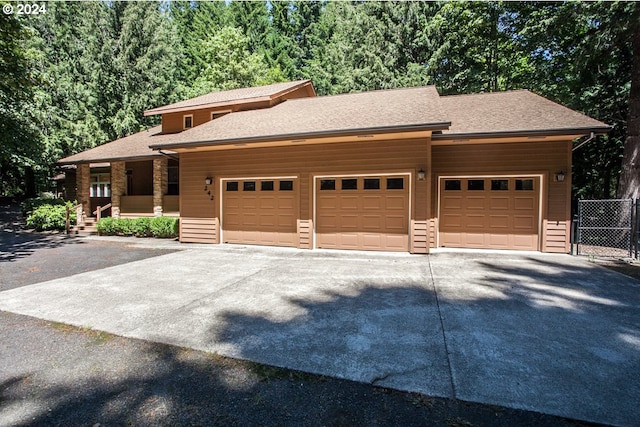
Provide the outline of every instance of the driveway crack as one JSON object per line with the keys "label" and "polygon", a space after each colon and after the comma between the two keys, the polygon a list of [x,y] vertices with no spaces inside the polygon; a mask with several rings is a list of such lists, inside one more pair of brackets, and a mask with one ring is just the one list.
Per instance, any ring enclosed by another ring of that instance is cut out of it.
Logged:
{"label": "driveway crack", "polygon": [[436,282],[433,274],[433,270],[430,256],[428,256],[429,273],[433,287],[441,328],[443,341],[445,349],[448,370],[449,372],[450,383],[452,394],[452,399],[457,399],[457,395],[453,375],[452,368],[452,364],[450,358],[450,354],[448,346],[447,339],[445,331],[443,318],[441,310],[439,298]]}

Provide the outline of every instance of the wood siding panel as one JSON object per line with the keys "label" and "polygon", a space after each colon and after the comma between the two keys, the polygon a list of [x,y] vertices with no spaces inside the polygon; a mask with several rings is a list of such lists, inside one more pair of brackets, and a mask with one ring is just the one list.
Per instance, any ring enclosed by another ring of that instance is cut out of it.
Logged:
{"label": "wood siding panel", "polygon": [[[566,225],[570,218],[570,178],[563,183],[555,182],[555,174],[561,170],[570,177],[571,153],[571,141],[556,141],[554,142],[536,142],[504,144],[453,145],[432,147],[432,188],[431,207],[434,217],[437,213],[438,195],[437,176],[472,175],[480,176],[501,175],[542,174],[544,180],[542,188],[542,250],[555,251],[561,244],[554,239],[548,240],[545,224],[558,222]],[[562,252],[566,251],[569,235],[565,233]]]}
{"label": "wood siding panel", "polygon": [[[220,214],[220,178],[228,178],[296,176],[299,187],[300,221],[311,221],[313,217],[313,183],[312,179],[313,175],[348,174],[379,174],[387,172],[412,172],[427,167],[428,148],[426,139],[414,139],[398,141],[368,141],[315,145],[223,150],[193,153],[181,153],[180,158],[180,181],[181,215],[192,218],[219,218]],[[428,180],[418,181],[413,175],[412,180],[411,218],[423,221],[428,218]],[[204,181],[207,176],[214,177],[213,185],[207,187],[206,192]],[[214,197],[214,201],[210,200],[209,190]]]}
{"label": "wood siding panel", "polygon": [[180,242],[203,243],[219,243],[219,226],[217,218],[198,218],[180,217]]}

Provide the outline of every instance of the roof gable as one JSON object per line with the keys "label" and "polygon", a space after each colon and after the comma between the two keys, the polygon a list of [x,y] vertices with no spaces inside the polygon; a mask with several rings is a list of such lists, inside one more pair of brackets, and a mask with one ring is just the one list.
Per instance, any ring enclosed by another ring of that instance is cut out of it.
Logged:
{"label": "roof gable", "polygon": [[298,81],[277,83],[263,86],[243,88],[221,91],[217,91],[186,100],[171,104],[154,108],[144,112],[145,116],[174,112],[194,110],[204,108],[221,107],[265,100],[267,101],[276,99],[292,91],[306,86],[310,86],[311,92],[316,95],[310,80],[300,80]]}

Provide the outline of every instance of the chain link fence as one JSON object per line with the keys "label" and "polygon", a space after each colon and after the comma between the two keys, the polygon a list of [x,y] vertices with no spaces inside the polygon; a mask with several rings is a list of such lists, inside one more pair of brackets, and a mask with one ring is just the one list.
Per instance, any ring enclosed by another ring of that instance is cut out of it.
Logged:
{"label": "chain link fence", "polygon": [[635,215],[637,208],[632,199],[612,199],[610,200],[579,200],[578,205],[578,220],[576,240],[578,255],[588,255],[608,257],[631,257],[635,255],[638,240],[634,238],[634,218],[637,222],[637,215]]}

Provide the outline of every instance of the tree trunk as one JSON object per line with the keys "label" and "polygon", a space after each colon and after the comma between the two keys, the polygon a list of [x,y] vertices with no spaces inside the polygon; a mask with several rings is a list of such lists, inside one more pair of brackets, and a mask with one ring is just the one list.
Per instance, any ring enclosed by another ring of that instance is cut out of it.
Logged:
{"label": "tree trunk", "polygon": [[627,132],[622,163],[622,167],[618,189],[618,198],[640,198],[640,26],[636,19],[633,37],[633,56],[630,93],[629,102],[629,114],[627,122]]}

